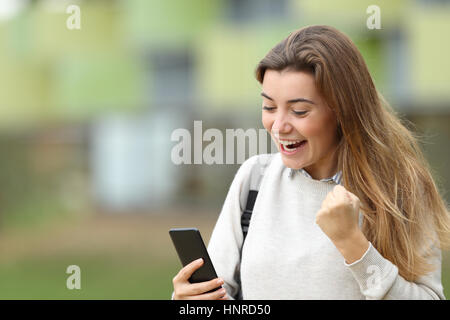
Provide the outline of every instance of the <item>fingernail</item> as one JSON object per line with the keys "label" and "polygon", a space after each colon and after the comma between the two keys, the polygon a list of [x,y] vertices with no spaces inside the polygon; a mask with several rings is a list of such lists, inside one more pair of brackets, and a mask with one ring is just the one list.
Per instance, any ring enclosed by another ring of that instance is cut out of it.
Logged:
{"label": "fingernail", "polygon": [[218,279],[220,280],[217,280],[217,282],[220,286],[221,285],[224,283],[222,279]]}
{"label": "fingernail", "polygon": [[201,263],[203,259],[201,258],[200,258],[196,260],[196,263]]}

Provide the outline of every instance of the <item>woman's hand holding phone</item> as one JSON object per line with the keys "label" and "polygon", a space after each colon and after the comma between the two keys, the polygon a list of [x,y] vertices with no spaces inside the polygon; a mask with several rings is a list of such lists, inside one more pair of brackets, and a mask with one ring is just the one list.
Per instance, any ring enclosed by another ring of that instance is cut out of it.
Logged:
{"label": "woman's hand holding phone", "polygon": [[228,298],[224,287],[212,292],[208,292],[215,289],[224,283],[222,279],[218,278],[208,281],[196,283],[190,283],[188,280],[195,271],[203,265],[203,259],[200,258],[190,263],[183,267],[173,279],[174,293],[173,300],[227,300]]}

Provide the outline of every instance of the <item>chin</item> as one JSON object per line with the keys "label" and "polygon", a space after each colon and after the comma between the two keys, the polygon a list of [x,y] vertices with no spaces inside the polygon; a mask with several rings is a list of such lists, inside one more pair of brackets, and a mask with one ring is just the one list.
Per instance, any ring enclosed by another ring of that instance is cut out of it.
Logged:
{"label": "chin", "polygon": [[285,156],[281,155],[282,160],[284,165],[287,167],[291,169],[297,170],[303,168],[305,165],[300,162],[300,161],[293,159],[287,159]]}

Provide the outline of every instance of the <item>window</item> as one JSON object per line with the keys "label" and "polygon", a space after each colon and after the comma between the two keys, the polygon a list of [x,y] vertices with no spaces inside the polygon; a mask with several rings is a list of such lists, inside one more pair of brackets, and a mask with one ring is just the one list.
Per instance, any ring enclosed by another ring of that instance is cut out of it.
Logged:
{"label": "window", "polygon": [[253,22],[264,19],[269,18],[272,20],[277,19],[285,18],[288,14],[288,0],[281,0],[277,1],[269,0],[228,0],[228,18],[234,22],[244,23],[247,22]]}
{"label": "window", "polygon": [[195,91],[193,75],[194,68],[193,57],[191,53],[188,49],[178,48],[176,49],[153,49],[149,55],[149,64],[151,65],[150,96],[150,102],[158,108],[163,107],[168,107],[172,106],[178,109],[183,107],[185,104],[190,105]]}

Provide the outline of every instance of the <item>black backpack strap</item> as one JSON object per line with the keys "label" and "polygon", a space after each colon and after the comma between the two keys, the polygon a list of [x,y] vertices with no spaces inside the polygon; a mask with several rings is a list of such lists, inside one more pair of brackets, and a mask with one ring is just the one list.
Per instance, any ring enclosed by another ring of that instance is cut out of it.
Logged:
{"label": "black backpack strap", "polygon": [[258,190],[249,190],[246,206],[246,207],[241,217],[241,224],[244,238],[244,242],[248,231],[248,230],[254,205],[258,194]]}
{"label": "black backpack strap", "polygon": [[[251,170],[251,172],[243,190],[241,195],[240,204],[242,208],[245,202],[245,208],[241,216],[241,224],[243,235],[243,241],[242,245],[243,247],[249,228],[252,214],[253,210],[257,197],[260,187],[261,182],[266,168],[269,164],[272,158],[272,154],[267,154],[265,155],[259,155],[256,161]],[[239,292],[237,296],[237,300],[242,300],[242,290],[241,286]],[[245,194],[247,197],[245,200]]]}
{"label": "black backpack strap", "polygon": [[250,178],[249,189],[247,197],[246,204],[245,208],[241,217],[241,225],[243,233],[244,241],[247,235],[254,206],[259,190],[260,184],[264,174],[264,171],[270,162],[272,155],[268,154],[269,155],[260,155],[253,166],[251,171]]}

